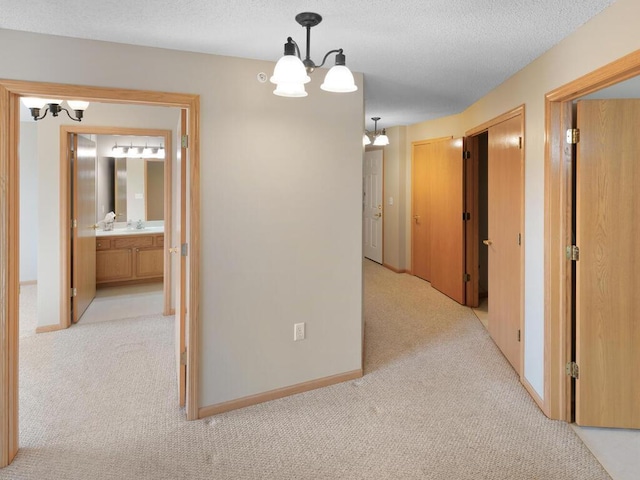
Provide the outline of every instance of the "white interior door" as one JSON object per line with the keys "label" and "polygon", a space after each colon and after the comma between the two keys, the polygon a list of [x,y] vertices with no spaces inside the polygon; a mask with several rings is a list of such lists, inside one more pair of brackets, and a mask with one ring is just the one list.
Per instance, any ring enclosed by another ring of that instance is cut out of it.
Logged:
{"label": "white interior door", "polygon": [[365,152],[364,159],[364,203],[363,218],[364,232],[363,236],[364,240],[364,256],[382,265],[383,259],[383,200],[382,196],[383,184],[383,150],[374,150]]}

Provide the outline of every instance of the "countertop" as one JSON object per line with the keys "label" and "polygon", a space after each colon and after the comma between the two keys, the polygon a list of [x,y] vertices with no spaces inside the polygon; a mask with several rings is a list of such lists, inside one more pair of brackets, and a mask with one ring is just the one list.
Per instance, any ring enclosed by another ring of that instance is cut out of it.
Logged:
{"label": "countertop", "polygon": [[101,230],[96,230],[96,237],[122,236],[133,235],[158,234],[164,233],[164,226],[148,226],[141,229],[131,228],[133,229],[123,228],[116,228],[112,230],[107,231]]}

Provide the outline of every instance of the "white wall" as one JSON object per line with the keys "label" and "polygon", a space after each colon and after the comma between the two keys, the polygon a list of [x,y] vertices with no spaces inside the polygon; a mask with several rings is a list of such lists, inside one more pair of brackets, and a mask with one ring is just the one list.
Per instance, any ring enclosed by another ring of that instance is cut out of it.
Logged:
{"label": "white wall", "polygon": [[[361,365],[362,318],[362,264],[361,213],[363,102],[361,74],[355,76],[361,90],[349,95],[332,95],[320,90],[321,72],[315,72],[307,98],[290,99],[273,96],[273,85],[258,83],[256,74],[273,70],[274,63],[47,36],[0,30],[0,44],[11,47],[0,49],[0,78],[18,79],[200,94],[201,103],[201,266],[200,316],[201,328],[200,405],[206,406],[335,374],[358,370]],[[44,200],[52,204],[59,194],[55,158],[45,175],[52,183]],[[294,322],[307,322],[307,340],[293,343]],[[74,68],[64,68],[69,58],[82,59]],[[58,227],[52,219],[47,225],[57,232]],[[120,124],[129,122],[126,117],[118,117]],[[57,251],[59,245],[54,240],[51,251]],[[91,106],[84,116],[90,122]]]}
{"label": "white wall", "polygon": [[[637,31],[637,19],[640,15],[640,3],[636,0],[619,0],[571,35],[460,114],[409,126],[407,138],[407,157],[410,165],[410,142],[451,135],[458,137],[463,136],[464,132],[525,103],[525,286],[524,376],[540,396],[544,396],[544,181],[544,152],[545,144],[544,121],[544,102],[546,93],[640,48],[640,36]],[[404,218],[407,229],[407,257],[406,264],[410,266],[410,212]],[[406,178],[407,192],[406,202],[410,209],[410,174]]]}
{"label": "white wall", "polygon": [[39,233],[38,222],[38,184],[37,131],[35,123],[31,122],[21,122],[20,129],[20,148],[19,152],[20,162],[20,270],[20,282],[32,282],[37,280],[38,250],[38,237]]}

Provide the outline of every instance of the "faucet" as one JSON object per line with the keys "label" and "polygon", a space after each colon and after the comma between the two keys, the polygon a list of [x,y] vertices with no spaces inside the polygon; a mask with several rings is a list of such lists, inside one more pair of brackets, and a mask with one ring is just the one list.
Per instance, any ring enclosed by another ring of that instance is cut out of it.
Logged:
{"label": "faucet", "polygon": [[136,225],[136,229],[144,229],[144,225],[141,219],[139,220],[138,220]]}

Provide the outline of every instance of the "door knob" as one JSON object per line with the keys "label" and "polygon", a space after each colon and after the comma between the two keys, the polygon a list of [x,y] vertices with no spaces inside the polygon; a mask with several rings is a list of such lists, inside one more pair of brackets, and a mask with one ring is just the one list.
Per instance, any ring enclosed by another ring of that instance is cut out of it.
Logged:
{"label": "door knob", "polygon": [[178,247],[171,247],[173,248],[169,248],[169,253],[170,253],[174,254],[178,252]]}
{"label": "door knob", "polygon": [[483,240],[482,243],[487,246],[490,246],[492,243],[493,242],[489,239],[485,239],[487,240]]}
{"label": "door knob", "polygon": [[97,223],[92,225],[88,228],[90,228],[96,230],[100,227],[99,226]]}
{"label": "door knob", "polygon": [[415,221],[416,225],[417,223],[418,225],[419,221],[420,216],[418,215],[414,215],[414,217],[413,217]]}
{"label": "door knob", "polygon": [[378,213],[374,215],[374,217],[379,218],[382,216],[382,213]]}

